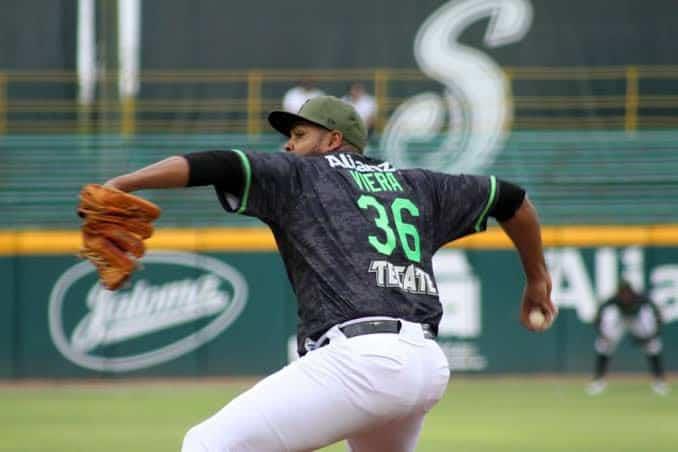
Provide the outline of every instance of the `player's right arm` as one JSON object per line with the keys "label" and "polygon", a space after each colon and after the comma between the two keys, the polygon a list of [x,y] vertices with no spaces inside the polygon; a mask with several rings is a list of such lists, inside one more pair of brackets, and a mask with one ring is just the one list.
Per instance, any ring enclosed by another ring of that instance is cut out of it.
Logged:
{"label": "player's right arm", "polygon": [[[551,281],[544,259],[540,225],[536,210],[521,187],[493,176],[449,175],[437,173],[429,173],[434,187],[434,200],[438,214],[435,222],[440,225],[435,244],[440,245],[467,235],[486,230],[488,217],[494,217],[512,241],[519,255],[526,279],[521,308],[521,321],[526,328],[535,331],[541,331],[549,327],[558,312],[550,298],[551,288]],[[536,328],[528,321],[530,312],[538,308],[544,315],[546,320],[542,327]]]}
{"label": "player's right arm", "polygon": [[[513,243],[520,257],[526,279],[521,308],[521,321],[525,327],[531,330],[544,330],[551,324],[557,314],[557,309],[551,299],[551,279],[547,269],[544,257],[540,226],[536,210],[528,198],[524,197],[519,207],[510,218],[498,221],[501,226]],[[543,327],[539,328],[533,327],[528,320],[530,311],[538,309],[546,316],[546,321]]]}

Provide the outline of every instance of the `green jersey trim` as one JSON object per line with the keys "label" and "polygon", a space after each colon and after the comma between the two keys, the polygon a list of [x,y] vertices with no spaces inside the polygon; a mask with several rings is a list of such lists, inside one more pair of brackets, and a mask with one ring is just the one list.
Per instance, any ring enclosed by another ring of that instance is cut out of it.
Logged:
{"label": "green jersey trim", "polygon": [[244,152],[240,150],[236,149],[231,149],[240,157],[245,173],[245,184],[241,201],[240,205],[236,213],[240,214],[244,212],[247,208],[249,198],[249,194],[251,183],[251,168],[249,160]]}
{"label": "green jersey trim", "polygon": [[475,231],[479,233],[481,226],[485,219],[489,210],[493,204],[496,196],[496,178],[492,175],[490,178],[490,187],[487,204],[476,222],[474,226]]}

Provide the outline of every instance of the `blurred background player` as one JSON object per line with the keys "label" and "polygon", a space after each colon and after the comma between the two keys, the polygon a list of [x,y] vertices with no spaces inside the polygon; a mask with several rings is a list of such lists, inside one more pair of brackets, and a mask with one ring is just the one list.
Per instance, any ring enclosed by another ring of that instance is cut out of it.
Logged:
{"label": "blurred background player", "polygon": [[359,82],[354,82],[349,87],[348,93],[341,99],[352,105],[363,120],[367,127],[368,131],[368,137],[371,135],[375,125],[377,110],[377,104],[375,98],[369,94],[367,92],[363,83]]}
{"label": "blurred background player", "polygon": [[315,82],[310,78],[306,78],[299,81],[297,85],[289,89],[284,96],[282,104],[283,110],[292,113],[297,113],[303,104],[308,100],[314,97],[324,95],[324,92],[315,86]]}
{"label": "blurred background player", "polygon": [[619,286],[615,295],[599,307],[594,324],[597,331],[597,337],[595,343],[596,356],[594,378],[586,390],[591,395],[600,394],[606,387],[606,377],[611,357],[623,336],[628,331],[636,343],[642,346],[646,354],[651,373],[654,379],[651,385],[654,392],[661,395],[665,395],[669,392],[669,388],[665,381],[663,366],[661,355],[662,343],[660,336],[660,328],[662,323],[660,311],[654,303],[646,297],[636,292],[628,282],[623,281]]}

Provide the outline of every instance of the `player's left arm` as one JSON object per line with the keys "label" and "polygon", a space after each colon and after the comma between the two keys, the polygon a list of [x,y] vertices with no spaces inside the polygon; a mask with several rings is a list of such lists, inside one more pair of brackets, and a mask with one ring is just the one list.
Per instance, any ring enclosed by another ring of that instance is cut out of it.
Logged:
{"label": "player's left arm", "polygon": [[236,149],[193,152],[168,158],[133,172],[119,176],[110,180],[105,184],[127,192],[145,189],[191,187],[213,185],[222,206],[228,211],[257,217],[267,222],[280,222],[289,211],[288,206],[299,199],[300,184],[296,169],[296,157],[287,153],[266,153],[244,152]]}
{"label": "player's left arm", "polygon": [[113,187],[125,192],[131,192],[145,189],[168,188],[177,188],[187,186],[189,179],[189,166],[187,161],[183,158],[178,156],[170,157],[147,166],[133,172],[121,175],[108,180],[105,185]]}
{"label": "player's left arm", "polygon": [[[527,328],[534,331],[543,331],[551,325],[557,314],[557,309],[551,299],[551,279],[546,266],[541,237],[541,228],[536,209],[526,195],[524,190],[516,185],[500,180],[498,184],[498,195],[489,215],[494,217],[509,237],[518,251],[526,279],[521,308],[521,322]],[[546,320],[541,326],[532,325],[529,321],[529,313],[536,309],[540,310],[544,316]]]}
{"label": "player's left arm", "polygon": [[225,150],[221,151],[203,151],[186,154],[182,156],[173,156],[157,162],[132,172],[115,177],[107,181],[105,184],[126,192],[149,189],[175,188],[214,185],[221,185],[228,191],[236,195],[241,195],[245,178],[244,169],[240,157],[235,151]]}

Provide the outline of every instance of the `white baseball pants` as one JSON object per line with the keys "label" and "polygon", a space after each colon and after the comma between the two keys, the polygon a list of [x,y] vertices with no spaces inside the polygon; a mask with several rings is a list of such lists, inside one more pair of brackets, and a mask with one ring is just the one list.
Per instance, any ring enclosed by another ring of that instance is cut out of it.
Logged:
{"label": "white baseball pants", "polygon": [[245,452],[311,451],[346,438],[351,452],[405,452],[414,450],[425,415],[444,394],[449,378],[449,365],[443,352],[434,340],[425,339],[420,324],[403,321],[400,333],[370,334],[346,338],[336,325],[327,332],[330,343],[309,353],[266,378],[233,400],[213,416],[190,429],[184,439],[182,452]]}
{"label": "white baseball pants", "polygon": [[595,343],[595,348],[598,353],[605,355],[611,355],[616,349],[624,334],[628,331],[635,337],[642,340],[646,340],[643,345],[644,349],[647,354],[658,354],[662,349],[662,343],[660,337],[653,337],[657,334],[658,322],[655,313],[649,305],[643,305],[637,315],[631,318],[625,318],[616,306],[612,305],[607,307],[601,312],[600,325],[600,333]]}

